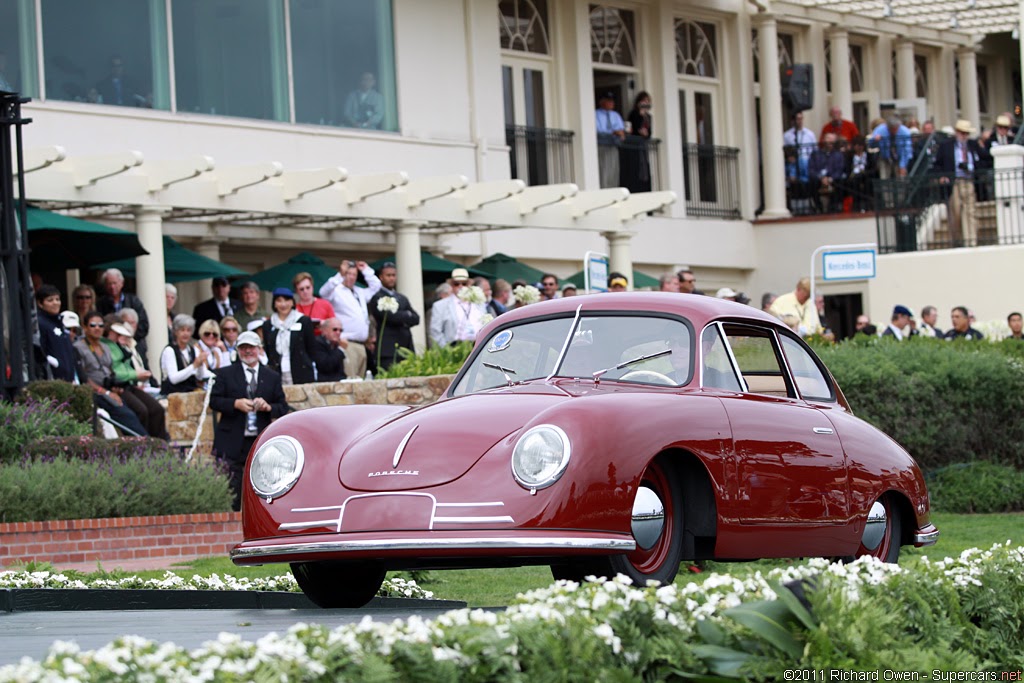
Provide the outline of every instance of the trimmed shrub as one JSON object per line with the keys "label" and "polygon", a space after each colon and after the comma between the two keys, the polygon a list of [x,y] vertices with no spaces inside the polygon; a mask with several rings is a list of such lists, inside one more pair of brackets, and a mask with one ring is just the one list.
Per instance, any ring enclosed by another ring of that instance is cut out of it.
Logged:
{"label": "trimmed shrub", "polygon": [[928,486],[933,505],[936,510],[953,513],[985,513],[1012,512],[1024,510],[1024,473],[1009,467],[987,462],[973,462],[948,466],[935,471],[929,479]]}
{"label": "trimmed shrub", "polygon": [[24,450],[25,457],[33,459],[57,458],[72,459],[98,459],[120,457],[125,453],[144,452],[157,452],[169,450],[166,441],[150,437],[124,437],[117,439],[107,439],[90,436],[58,436],[38,439],[27,444]]}
{"label": "trimmed shrub", "polygon": [[22,403],[13,403],[0,402],[0,432],[3,436],[0,440],[0,465],[15,462],[22,458],[29,443],[41,438],[51,436],[83,436],[89,434],[91,430],[87,425],[76,420],[66,409],[66,404],[57,404],[47,400],[38,401],[29,397]]}
{"label": "trimmed shrub", "polygon": [[94,411],[94,392],[86,385],[75,385],[65,381],[53,380],[41,380],[28,383],[19,394],[18,401],[23,402],[32,399],[37,401],[48,400],[58,405],[63,404],[67,406],[67,410],[77,421],[91,425]]}
{"label": "trimmed shrub", "polygon": [[469,355],[473,347],[472,342],[461,342],[452,346],[440,347],[431,347],[418,356],[406,349],[399,348],[398,352],[402,359],[386,371],[380,373],[377,377],[382,379],[387,378],[392,378],[422,376],[447,375],[457,373]]}
{"label": "trimmed shrub", "polygon": [[926,472],[964,461],[984,460],[1024,469],[1024,393],[1024,350],[1009,345],[913,338],[903,342],[865,338],[816,349],[837,380],[856,414],[896,439],[912,454]]}
{"label": "trimmed shrub", "polygon": [[72,458],[59,456],[25,457],[21,462],[0,467],[0,521],[6,522],[180,514],[230,511],[232,498],[229,490],[227,473],[215,463],[194,461],[188,464],[159,440],[160,447],[154,447],[152,440],[96,440],[90,445],[99,446],[93,450],[84,445]]}

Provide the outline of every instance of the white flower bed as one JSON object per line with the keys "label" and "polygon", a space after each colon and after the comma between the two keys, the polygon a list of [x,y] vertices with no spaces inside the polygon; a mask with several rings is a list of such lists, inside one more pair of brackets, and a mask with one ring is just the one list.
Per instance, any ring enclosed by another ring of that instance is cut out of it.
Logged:
{"label": "white flower bed", "polygon": [[[591,679],[630,680],[664,672],[664,661],[695,642],[703,642],[728,628],[728,609],[778,599],[772,587],[788,581],[813,578],[817,588],[858,611],[861,601],[892,593],[904,579],[917,579],[926,590],[956,587],[967,592],[986,579],[1024,583],[1024,549],[1007,544],[985,551],[973,549],[939,562],[924,562],[907,569],[866,558],[844,565],[818,560],[741,579],[719,574],[709,575],[703,583],[633,588],[624,578],[580,584],[564,581],[521,595],[512,606],[498,613],[466,609],[451,611],[431,621],[416,617],[384,624],[365,617],[360,623],[331,629],[299,623],[283,634],[270,634],[251,644],[228,632],[192,651],[131,636],[124,637],[97,651],[82,652],[73,644],[56,642],[42,663],[24,658],[20,664],[0,668],[0,681],[110,680],[127,677],[139,681],[358,680],[371,675],[378,680],[537,680],[558,680],[561,666],[578,674],[585,668]],[[681,666],[693,666],[698,647]],[[669,672],[679,674],[678,664],[671,663]],[[609,674],[609,666],[624,675]]]}

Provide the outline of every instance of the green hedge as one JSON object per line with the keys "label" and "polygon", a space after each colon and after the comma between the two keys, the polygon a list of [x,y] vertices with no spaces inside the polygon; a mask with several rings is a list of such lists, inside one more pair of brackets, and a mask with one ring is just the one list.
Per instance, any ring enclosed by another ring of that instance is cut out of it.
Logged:
{"label": "green hedge", "polygon": [[0,402],[0,462],[0,466],[18,461],[24,456],[26,449],[30,443],[41,438],[53,436],[83,436],[92,432],[89,426],[75,419],[68,410],[66,404],[60,404],[47,400],[37,400],[27,397],[23,402],[17,403]]}
{"label": "green hedge", "polygon": [[55,380],[41,380],[28,383],[22,390],[18,397],[19,402],[49,400],[54,403],[66,405],[69,413],[80,422],[91,425],[94,412],[94,393],[87,385],[75,385],[65,381]]}
{"label": "green hedge", "polygon": [[53,451],[53,441],[30,446],[29,451],[48,455],[25,458],[18,463],[0,466],[0,521],[8,522],[178,514],[231,511],[231,499],[226,472],[213,463],[195,461],[187,463],[159,440],[87,440],[69,447],[71,457],[60,451]]}
{"label": "green hedge", "polygon": [[924,470],[931,471],[949,465],[977,460],[985,460],[1024,470],[1024,355],[1024,344],[1006,342],[995,344],[914,338],[903,342],[872,339],[829,346],[818,346],[816,350],[836,378],[855,413],[897,440],[916,458]]}
{"label": "green hedge", "polygon": [[933,472],[927,482],[934,510],[953,513],[990,513],[1024,511],[1024,473],[1007,466],[980,461],[949,466]]}

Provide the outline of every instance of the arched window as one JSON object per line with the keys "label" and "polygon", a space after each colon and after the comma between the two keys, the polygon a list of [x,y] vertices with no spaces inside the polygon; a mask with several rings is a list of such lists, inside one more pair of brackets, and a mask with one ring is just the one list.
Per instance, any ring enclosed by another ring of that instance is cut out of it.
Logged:
{"label": "arched window", "polygon": [[717,78],[717,47],[716,28],[713,24],[702,22],[696,22],[684,19],[676,19],[675,26],[676,67],[679,74],[690,75],[712,78]]}
{"label": "arched window", "polygon": [[628,10],[596,5],[590,5],[590,24],[592,59],[594,63],[614,64],[624,66],[634,66],[637,61],[636,55],[635,24],[634,13]]}
{"label": "arched window", "polygon": [[547,0],[499,0],[499,22],[500,40],[502,49],[541,54],[549,54],[550,50],[548,35],[547,10]]}
{"label": "arched window", "polygon": [[[850,78],[851,92],[859,92],[863,90],[863,51],[860,45],[850,44],[848,47],[848,57],[850,69]],[[825,47],[826,89],[830,93],[832,90],[832,67],[831,54],[832,44],[831,40],[826,40]]]}

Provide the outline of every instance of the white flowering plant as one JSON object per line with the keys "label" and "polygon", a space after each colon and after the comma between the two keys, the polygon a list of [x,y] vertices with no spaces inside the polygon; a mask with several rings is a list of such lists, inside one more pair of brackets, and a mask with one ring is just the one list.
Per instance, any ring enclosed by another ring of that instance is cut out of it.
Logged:
{"label": "white flowering plant", "polygon": [[483,304],[487,301],[481,287],[474,285],[461,287],[457,295],[460,300],[474,304]]}
{"label": "white flowering plant", "polygon": [[513,295],[517,302],[519,302],[525,305],[536,303],[540,300],[540,291],[535,287],[531,285],[519,285],[513,289]]}
{"label": "white flowering plant", "polygon": [[491,322],[494,318],[494,315],[489,313],[481,316],[480,319],[480,326],[484,326]]}
{"label": "white flowering plant", "polygon": [[[193,651],[134,637],[123,637],[97,651],[81,652],[75,644],[57,642],[41,663],[25,658],[21,663],[0,668],[0,681],[75,680],[114,680],[130,674],[134,680],[272,680],[533,681],[542,671],[546,680],[813,680],[812,671],[914,672],[955,671],[996,672],[996,678],[969,680],[1000,680],[998,671],[1017,671],[1024,663],[1024,549],[1006,543],[985,551],[973,549],[938,562],[924,560],[906,568],[864,558],[848,564],[814,560],[742,579],[713,573],[701,583],[633,587],[624,577],[581,583],[564,581],[521,595],[505,611],[454,610],[429,621],[418,616],[386,623],[365,616],[359,623],[332,628],[298,623],[283,634],[272,633],[253,643],[227,633]],[[785,677],[797,670],[808,672],[803,678]]]}
{"label": "white flowering plant", "polygon": [[381,296],[377,302],[377,310],[385,314],[392,313],[390,314],[396,313],[399,309],[399,304],[396,298],[391,296]]}

